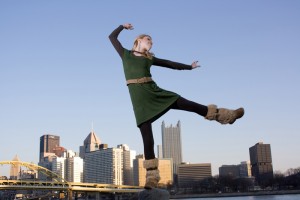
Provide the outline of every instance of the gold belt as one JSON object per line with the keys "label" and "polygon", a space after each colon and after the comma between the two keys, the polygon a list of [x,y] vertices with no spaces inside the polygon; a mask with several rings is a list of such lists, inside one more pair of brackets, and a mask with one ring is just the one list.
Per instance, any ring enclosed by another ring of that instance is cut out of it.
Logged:
{"label": "gold belt", "polygon": [[126,81],[127,85],[130,84],[140,84],[149,82],[153,81],[151,77],[145,77],[141,78],[135,79],[130,79]]}

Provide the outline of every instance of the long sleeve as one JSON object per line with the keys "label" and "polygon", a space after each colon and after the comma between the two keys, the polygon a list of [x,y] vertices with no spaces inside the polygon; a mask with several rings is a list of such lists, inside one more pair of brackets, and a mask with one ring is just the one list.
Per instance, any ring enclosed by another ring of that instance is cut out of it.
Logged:
{"label": "long sleeve", "polygon": [[121,43],[119,42],[118,37],[118,36],[120,33],[124,28],[121,24],[120,26],[113,31],[109,36],[109,38],[112,44],[120,56],[121,57],[122,57],[124,50],[124,49]]}
{"label": "long sleeve", "polygon": [[165,67],[178,70],[191,70],[192,68],[192,66],[190,65],[188,65],[180,63],[167,60],[161,59],[154,57],[153,58],[153,65]]}

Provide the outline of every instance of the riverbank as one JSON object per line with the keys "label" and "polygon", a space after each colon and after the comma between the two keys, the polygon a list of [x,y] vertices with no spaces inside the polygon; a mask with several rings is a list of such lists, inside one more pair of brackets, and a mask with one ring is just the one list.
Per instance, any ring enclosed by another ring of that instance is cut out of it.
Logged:
{"label": "riverbank", "polygon": [[252,192],[234,193],[223,193],[205,194],[188,194],[172,195],[171,194],[170,199],[177,199],[194,198],[208,198],[225,197],[229,197],[248,196],[253,196],[272,195],[276,195],[295,194],[300,194],[300,190],[282,190],[278,191],[258,191]]}

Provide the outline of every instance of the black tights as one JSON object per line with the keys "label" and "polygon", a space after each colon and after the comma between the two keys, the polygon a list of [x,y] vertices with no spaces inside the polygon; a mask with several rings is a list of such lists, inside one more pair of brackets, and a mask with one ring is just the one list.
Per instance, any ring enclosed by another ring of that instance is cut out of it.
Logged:
{"label": "black tights", "polygon": [[[145,157],[146,160],[153,159],[155,158],[154,147],[154,141],[152,129],[152,120],[145,122],[140,125],[139,128],[142,135],[144,147],[144,151]],[[178,100],[171,105],[168,110],[171,109],[183,110],[185,111],[194,112],[204,117],[207,115],[208,107],[191,101],[190,101],[179,96]]]}

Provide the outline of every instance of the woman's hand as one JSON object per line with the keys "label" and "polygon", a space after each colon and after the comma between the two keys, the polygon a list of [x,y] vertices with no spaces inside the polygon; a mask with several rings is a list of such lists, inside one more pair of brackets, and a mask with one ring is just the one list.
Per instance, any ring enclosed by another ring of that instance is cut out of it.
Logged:
{"label": "woman's hand", "polygon": [[200,67],[200,64],[199,66],[198,61],[195,61],[191,64],[192,68],[193,69]]}
{"label": "woman's hand", "polygon": [[130,30],[134,29],[132,25],[133,24],[127,23],[123,25],[124,28],[128,30]]}

